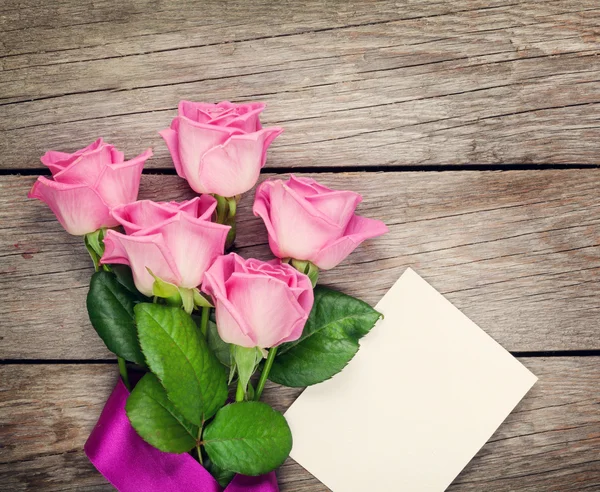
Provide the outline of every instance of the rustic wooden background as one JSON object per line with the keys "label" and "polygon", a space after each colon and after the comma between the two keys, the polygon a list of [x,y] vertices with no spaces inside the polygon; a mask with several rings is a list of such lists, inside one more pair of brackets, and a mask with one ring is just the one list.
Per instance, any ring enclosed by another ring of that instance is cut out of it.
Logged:
{"label": "rustic wooden background", "polygon": [[[43,204],[25,199],[36,175],[45,172],[38,159],[49,148],[71,152],[102,136],[132,157],[151,144],[155,151],[142,182],[141,196],[166,199],[192,195],[182,180],[175,176],[167,150],[156,132],[169,124],[179,100],[267,101],[264,124],[285,126],[286,132],[272,145],[265,174],[294,172],[364,193],[361,213],[387,221],[391,233],[364,245],[341,266],[322,275],[323,282],[375,303],[407,266],[411,266],[540,377],[540,381],[452,485],[450,491],[600,491],[600,114],[600,4],[599,0],[557,1],[462,0],[446,1],[326,1],[4,0],[0,7],[0,491],[109,491],[111,487],[87,460],[81,449],[117,377],[116,363],[88,324],[84,301],[92,268],[80,238],[66,235]],[[268,258],[265,229],[249,212],[252,196],[247,196],[240,217],[238,246],[242,254]],[[279,472],[282,492],[322,492],[328,489],[290,459]],[[267,398],[283,411],[300,391],[270,387]]]}

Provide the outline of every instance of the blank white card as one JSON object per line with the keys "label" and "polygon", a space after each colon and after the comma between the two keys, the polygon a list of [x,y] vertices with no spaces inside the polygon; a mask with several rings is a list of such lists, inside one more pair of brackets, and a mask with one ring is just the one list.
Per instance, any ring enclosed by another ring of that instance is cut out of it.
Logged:
{"label": "blank white card", "polygon": [[533,374],[412,270],[408,269],[376,306],[385,316],[362,341],[359,352],[343,371],[330,380],[308,388],[286,412],[294,441],[291,457],[335,492],[443,492],[483,445],[537,380]]}

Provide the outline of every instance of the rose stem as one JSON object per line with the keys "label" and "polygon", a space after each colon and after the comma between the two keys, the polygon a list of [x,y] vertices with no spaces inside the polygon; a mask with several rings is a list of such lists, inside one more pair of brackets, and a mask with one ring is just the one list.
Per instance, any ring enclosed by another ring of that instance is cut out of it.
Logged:
{"label": "rose stem", "polygon": [[120,357],[118,357],[118,364],[121,377],[122,378],[125,385],[128,390],[131,391],[128,375],[127,370],[126,363],[124,359]]}
{"label": "rose stem", "polygon": [[238,377],[238,381],[236,390],[236,394],[235,398],[236,402],[240,402],[244,401],[245,393],[240,379]]}
{"label": "rose stem", "polygon": [[208,336],[207,335],[207,328],[209,319],[210,309],[209,307],[202,307],[201,314],[201,331],[204,337]]}
{"label": "rose stem", "polygon": [[267,378],[273,364],[277,351],[277,347],[272,347],[269,351],[266,361],[261,374],[255,394],[255,400],[258,401],[261,396],[265,386]]}

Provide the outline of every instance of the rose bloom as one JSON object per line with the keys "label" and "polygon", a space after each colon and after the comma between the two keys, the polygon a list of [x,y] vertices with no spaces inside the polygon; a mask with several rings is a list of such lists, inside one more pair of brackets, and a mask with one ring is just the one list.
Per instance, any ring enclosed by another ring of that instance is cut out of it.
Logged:
{"label": "rose bloom", "polygon": [[152,156],[152,149],[148,150],[131,160],[125,162],[124,155],[112,145],[106,144],[101,138],[90,145],[72,154],[54,151],[49,151],[40,159],[51,171],[53,180],[40,175],[28,195],[29,198],[37,198],[48,205],[67,232],[74,235],[84,235],[104,227],[112,227],[118,225],[117,221],[111,216],[110,209],[136,200],[139,189],[141,174],[145,161]]}
{"label": "rose bloom", "polygon": [[216,200],[207,194],[189,201],[161,203],[144,200],[113,209],[113,216],[117,222],[123,226],[127,234],[122,234],[113,230],[108,230],[104,239],[105,249],[101,262],[130,265],[137,290],[148,296],[152,295],[154,280],[148,269],[156,276],[179,287],[194,288],[200,285],[206,270],[218,256],[223,254],[226,237],[230,227],[211,222],[211,218],[216,207]]}
{"label": "rose bloom", "polygon": [[245,347],[256,347],[265,348],[277,346],[282,343],[296,340],[300,337],[314,301],[313,291],[310,279],[289,265],[276,260],[267,262],[251,259],[246,260],[232,253],[218,258],[206,273],[202,287],[203,292],[211,296],[216,310],[216,321],[219,334],[223,341]]}
{"label": "rose bloom", "polygon": [[257,189],[253,209],[254,215],[262,217],[267,229],[270,248],[276,257],[310,261],[321,269],[331,269],[340,263],[359,245],[365,240],[386,233],[388,229],[383,222],[355,215],[356,206],[363,200],[360,194],[350,191],[338,191],[330,189],[309,178],[298,178],[292,175],[287,181],[279,180],[269,180],[262,183]]}
{"label": "rose bloom", "polygon": [[170,127],[160,132],[170,151],[178,175],[187,180],[192,189],[199,193],[207,193],[230,197],[241,194],[251,189],[256,184],[261,168],[265,165],[267,149],[271,143],[283,130],[277,127],[262,128],[258,117],[265,107],[263,103],[234,104],[229,102],[214,104],[180,101],[178,109],[178,115],[172,122]]}

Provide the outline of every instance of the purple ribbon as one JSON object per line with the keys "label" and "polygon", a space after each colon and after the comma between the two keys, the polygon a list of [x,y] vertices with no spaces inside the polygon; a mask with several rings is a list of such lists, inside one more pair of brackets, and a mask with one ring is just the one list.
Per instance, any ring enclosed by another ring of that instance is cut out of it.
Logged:
{"label": "purple ribbon", "polygon": [[[120,379],[103,409],[99,419],[84,447],[86,455],[99,472],[120,492],[221,492],[222,489],[210,473],[188,454],[173,454],[161,452],[144,441],[131,426],[125,411],[125,406],[129,393]],[[279,492],[275,472],[258,477],[251,477],[236,475],[224,492]]]}

